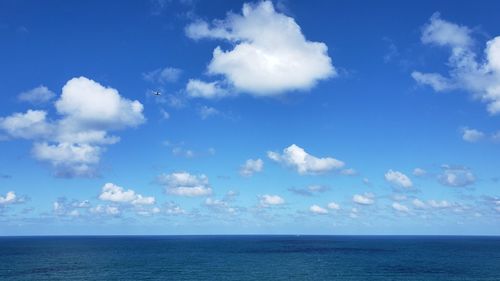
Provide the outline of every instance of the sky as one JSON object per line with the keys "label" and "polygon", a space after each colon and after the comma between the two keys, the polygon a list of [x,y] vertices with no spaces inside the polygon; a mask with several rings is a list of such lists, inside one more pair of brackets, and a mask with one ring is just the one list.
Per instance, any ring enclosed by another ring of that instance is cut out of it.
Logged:
{"label": "sky", "polygon": [[184,0],[120,1],[6,1],[0,3],[0,235],[291,234],[356,234],[500,235],[500,27],[497,14],[499,1],[403,1],[208,1]]}

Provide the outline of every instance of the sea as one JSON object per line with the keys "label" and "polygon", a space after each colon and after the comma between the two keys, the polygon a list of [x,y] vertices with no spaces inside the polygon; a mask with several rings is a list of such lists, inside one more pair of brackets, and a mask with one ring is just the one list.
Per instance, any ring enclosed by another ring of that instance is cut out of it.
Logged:
{"label": "sea", "polygon": [[370,280],[407,280],[411,281],[454,280],[461,281],[500,280],[500,237],[420,236],[323,236],[263,235],[249,236],[239,235],[235,236],[61,236],[39,237],[0,237],[0,280],[184,280],[351,280],[355,281]]}

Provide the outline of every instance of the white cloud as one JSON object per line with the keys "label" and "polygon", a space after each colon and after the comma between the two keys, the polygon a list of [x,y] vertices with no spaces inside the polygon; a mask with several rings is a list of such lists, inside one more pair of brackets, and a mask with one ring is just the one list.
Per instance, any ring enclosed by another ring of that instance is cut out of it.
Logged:
{"label": "white cloud", "polygon": [[247,177],[251,176],[255,173],[260,172],[263,170],[264,162],[260,159],[249,159],[241,166],[240,171],[240,175]]}
{"label": "white cloud", "polygon": [[319,206],[320,205],[313,205],[309,207],[310,212],[311,212],[315,214],[327,214],[328,212],[328,210],[324,208]]}
{"label": "white cloud", "polygon": [[362,194],[355,194],[352,199],[354,203],[356,203],[362,205],[372,205],[374,202],[374,195],[370,193],[366,193]]}
{"label": "white cloud", "polygon": [[122,129],[126,127],[134,127],[144,122],[143,107],[140,102],[126,99],[120,96],[117,90],[109,87],[105,87],[94,81],[84,77],[70,79],[63,88],[61,96],[55,103],[56,110],[60,117],[54,120],[47,120],[47,112],[38,110],[29,110],[25,113],[15,113],[10,116],[0,119],[0,128],[13,138],[22,138],[34,140],[32,152],[36,159],[49,163],[54,167],[55,175],[68,177],[77,176],[96,176],[96,167],[100,160],[101,153],[106,149],[102,146],[113,144],[119,141],[118,137],[108,135],[108,131]]}
{"label": "white cloud", "polygon": [[280,205],[284,204],[285,202],[285,200],[281,197],[277,195],[272,195],[264,194],[266,195],[259,196],[261,206]]}
{"label": "white cloud", "polygon": [[178,204],[172,201],[164,204],[164,210],[166,214],[171,215],[182,215],[187,214],[187,211],[179,206]]}
{"label": "white cloud", "polygon": [[462,131],[463,134],[462,137],[463,140],[469,142],[475,142],[479,141],[485,137],[485,134],[482,132],[475,129],[472,129],[465,127]]}
{"label": "white cloud", "polygon": [[113,129],[127,127],[133,127],[141,124],[146,120],[142,114],[143,106],[139,101],[132,101],[121,97],[116,89],[109,87],[105,87],[98,83],[85,77],[80,77],[69,80],[62,89],[62,93],[60,99],[56,101],[55,105],[59,114],[65,116],[64,122],[69,123],[77,129],[85,128],[89,126],[94,127],[103,127],[107,129]]}
{"label": "white cloud", "polygon": [[202,174],[200,175],[193,175],[187,172],[177,172],[169,174],[163,174],[158,177],[158,182],[165,186],[167,193],[180,196],[192,197],[201,196],[207,196],[212,194],[212,189],[209,184],[207,176]]}
{"label": "white cloud", "polygon": [[411,210],[405,205],[401,204],[397,202],[395,202],[392,204],[392,208],[397,211],[400,212],[407,213]]}
{"label": "white cloud", "polygon": [[443,167],[443,171],[438,177],[439,182],[444,185],[454,187],[462,187],[474,184],[475,182],[475,177],[471,170],[467,168],[463,167],[452,167],[445,165]]}
{"label": "white cloud", "polygon": [[32,153],[37,160],[49,162],[55,169],[56,176],[66,177],[75,176],[92,176],[95,171],[93,166],[99,162],[101,151],[101,147],[84,144],[60,143],[56,145],[51,145],[47,143],[35,143],[33,146]]}
{"label": "white cloud", "polygon": [[327,47],[324,43],[307,41],[302,33],[300,27],[292,17],[276,12],[271,1],[265,1],[255,4],[244,4],[242,14],[228,13],[227,19],[214,21],[211,27],[207,22],[201,21],[190,24],[186,29],[187,36],[194,39],[210,38],[226,40],[234,44],[234,49],[225,51],[218,47],[213,51],[213,57],[208,66],[208,73],[214,75],[223,75],[228,82],[238,90],[258,96],[270,96],[293,90],[304,90],[313,87],[320,80],[335,76],[336,72],[327,53]]}
{"label": "white cloud", "polygon": [[23,92],[18,95],[18,100],[25,102],[33,103],[34,104],[45,103],[51,100],[56,96],[54,92],[50,91],[46,86],[42,85],[39,86],[28,91]]}
{"label": "white cloud", "polygon": [[3,206],[18,203],[23,201],[23,200],[17,197],[14,191],[8,191],[5,196],[0,196],[0,207]]}
{"label": "white cloud", "polygon": [[353,168],[349,168],[347,169],[342,169],[340,172],[342,175],[353,176],[357,174],[356,170],[352,169]]}
{"label": "white cloud", "polygon": [[409,177],[402,173],[398,171],[394,171],[391,169],[385,173],[385,180],[394,185],[397,186],[405,188],[411,188],[413,185],[412,181],[409,178]]}
{"label": "white cloud", "polygon": [[431,86],[436,91],[448,91],[454,89],[461,89],[472,93],[473,97],[487,103],[487,109],[491,115],[500,113],[500,36],[494,38],[488,41],[482,59],[481,54],[477,54],[473,47],[475,43],[471,36],[471,30],[467,27],[458,25],[441,19],[439,14],[435,13],[430,19],[429,23],[424,26],[421,39],[423,44],[430,44],[447,47],[452,51],[447,64],[450,69],[447,77],[437,73],[424,73],[416,71],[412,72],[412,77],[418,82],[422,84]]}
{"label": "white cloud", "polygon": [[452,204],[445,200],[438,201],[434,200],[429,200],[428,203],[432,208],[448,208],[452,206]]}
{"label": "white cloud", "polygon": [[417,198],[415,198],[412,202],[413,206],[419,209],[425,209],[427,207],[426,203],[422,201]]}
{"label": "white cloud", "polygon": [[212,116],[214,116],[220,114],[220,112],[216,109],[213,107],[208,106],[204,105],[199,110],[200,117],[204,120]]}
{"label": "white cloud", "polygon": [[422,35],[421,39],[424,44],[435,44],[440,46],[459,47],[469,47],[473,42],[470,36],[471,30],[465,26],[462,26],[442,20],[439,13],[434,13],[431,17],[429,23],[425,25],[422,31]]}
{"label": "white cloud", "polygon": [[327,186],[323,185],[310,185],[304,188],[294,188],[294,187],[287,189],[290,191],[296,194],[304,196],[312,196],[316,194],[322,193],[330,190],[331,189]]}
{"label": "white cloud", "polygon": [[47,114],[45,111],[39,110],[29,110],[25,113],[15,113],[10,116],[4,118],[0,118],[0,129],[4,130],[9,136],[16,138],[21,138],[28,139],[39,138],[48,136],[53,133],[53,127],[48,123],[46,118]]}
{"label": "white cloud", "polygon": [[232,214],[236,213],[237,209],[233,207],[232,208],[226,200],[222,200],[210,198],[206,198],[205,202],[205,206],[216,212],[223,213],[228,213]]}
{"label": "white cloud", "polygon": [[329,157],[319,158],[309,154],[302,148],[294,144],[284,149],[281,155],[279,153],[270,151],[267,154],[270,159],[277,162],[282,163],[288,166],[295,168],[299,174],[303,175],[308,174],[319,174],[328,172],[337,169],[341,168],[345,165],[343,162],[333,158]]}
{"label": "white cloud", "polygon": [[150,205],[155,204],[155,197],[146,197],[140,194],[138,194],[133,190],[130,189],[126,190],[122,187],[116,185],[112,183],[107,183],[102,187],[102,191],[98,199],[105,201],[109,201],[119,203],[128,203],[134,205]]}
{"label": "white cloud", "polygon": [[119,207],[117,206],[108,206],[110,205],[105,206],[101,205],[96,205],[98,206],[89,209],[89,212],[93,214],[105,215],[112,216],[119,216],[121,213],[121,211]]}
{"label": "white cloud", "polygon": [[169,82],[177,82],[182,72],[180,69],[172,67],[164,67],[166,68],[161,68],[145,73],[142,74],[143,78],[147,81],[155,83],[165,84]]}
{"label": "white cloud", "polygon": [[432,87],[435,91],[445,91],[450,90],[456,88],[456,87],[451,80],[445,77],[444,78],[441,74],[435,73],[424,73],[417,71],[413,71],[411,74],[412,78],[417,82],[423,85],[428,85]]}
{"label": "white cloud", "polygon": [[328,208],[332,210],[340,210],[341,208],[341,206],[335,202],[331,202],[328,204]]}
{"label": "white cloud", "polygon": [[413,171],[412,175],[413,173],[413,175],[418,177],[425,176],[427,173],[424,169],[420,168],[415,168]]}
{"label": "white cloud", "polygon": [[228,92],[222,87],[218,81],[214,82],[206,82],[196,79],[189,79],[189,80],[186,86],[186,90],[187,94],[191,97],[198,98],[205,98],[209,99],[223,97],[228,95]]}

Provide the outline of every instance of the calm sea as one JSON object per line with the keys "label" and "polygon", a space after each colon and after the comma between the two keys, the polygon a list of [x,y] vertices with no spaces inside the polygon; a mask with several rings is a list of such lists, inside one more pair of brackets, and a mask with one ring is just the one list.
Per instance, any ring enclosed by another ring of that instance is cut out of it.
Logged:
{"label": "calm sea", "polygon": [[0,280],[357,280],[420,280],[424,281],[439,280],[500,280],[500,237],[370,236],[100,236],[91,237],[0,237]]}

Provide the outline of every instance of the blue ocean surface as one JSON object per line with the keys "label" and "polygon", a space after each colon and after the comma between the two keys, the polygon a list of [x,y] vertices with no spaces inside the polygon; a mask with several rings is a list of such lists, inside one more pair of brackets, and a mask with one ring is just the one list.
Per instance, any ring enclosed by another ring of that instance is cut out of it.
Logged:
{"label": "blue ocean surface", "polygon": [[74,236],[56,237],[0,237],[0,280],[357,280],[462,280],[500,280],[500,237],[412,236],[86,236],[82,237]]}

